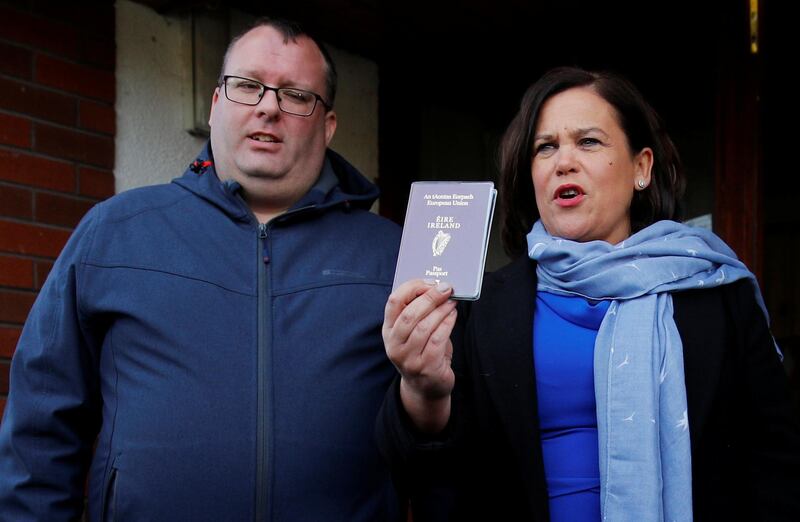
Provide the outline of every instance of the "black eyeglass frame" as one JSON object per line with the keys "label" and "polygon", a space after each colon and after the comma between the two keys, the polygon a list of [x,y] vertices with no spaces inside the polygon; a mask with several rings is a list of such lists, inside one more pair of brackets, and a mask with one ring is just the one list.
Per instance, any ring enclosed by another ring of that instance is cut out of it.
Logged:
{"label": "black eyeglass frame", "polygon": [[[255,79],[233,75],[223,75],[219,85],[223,90],[226,98],[231,102],[249,106],[257,106],[262,100],[267,91],[273,91],[276,93],[279,109],[288,114],[304,117],[310,117],[315,111],[317,102],[320,102],[325,108],[329,112],[332,108],[320,95],[312,91],[294,88],[284,87],[271,87]],[[229,78],[244,80],[257,84],[261,88],[258,99],[255,103],[247,103],[232,99],[227,92],[227,82]],[[283,90],[298,92],[310,95],[314,97],[314,105],[308,114],[301,114],[285,110],[281,105],[281,91],[285,91]]]}

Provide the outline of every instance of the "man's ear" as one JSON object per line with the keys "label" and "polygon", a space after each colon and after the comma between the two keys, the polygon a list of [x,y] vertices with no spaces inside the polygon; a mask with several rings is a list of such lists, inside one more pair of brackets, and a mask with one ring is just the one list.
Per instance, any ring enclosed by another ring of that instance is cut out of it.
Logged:
{"label": "man's ear", "polygon": [[336,114],[332,109],[325,114],[325,142],[327,147],[334,136],[337,125],[337,118]]}
{"label": "man's ear", "polygon": [[212,102],[209,117],[208,123],[210,127],[212,124],[212,118],[214,110],[215,107],[219,99],[220,93],[220,89],[218,86],[217,89],[216,87],[212,96]]}

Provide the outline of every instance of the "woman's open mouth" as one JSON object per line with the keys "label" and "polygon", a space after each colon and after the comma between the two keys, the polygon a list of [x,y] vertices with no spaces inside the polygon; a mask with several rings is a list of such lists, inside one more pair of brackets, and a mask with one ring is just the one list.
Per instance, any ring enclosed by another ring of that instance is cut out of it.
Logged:
{"label": "woman's open mouth", "polygon": [[571,184],[566,184],[558,187],[554,194],[554,199],[559,206],[566,207],[574,206],[580,203],[584,196],[584,191],[579,185]]}

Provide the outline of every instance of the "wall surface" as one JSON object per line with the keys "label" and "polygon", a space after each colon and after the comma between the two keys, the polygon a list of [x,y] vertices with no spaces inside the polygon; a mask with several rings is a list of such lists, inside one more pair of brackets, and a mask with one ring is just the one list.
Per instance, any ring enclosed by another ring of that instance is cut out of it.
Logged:
{"label": "wall surface", "polygon": [[202,147],[205,139],[192,136],[184,130],[184,114],[185,98],[191,95],[190,71],[186,65],[191,49],[189,19],[162,16],[148,7],[125,0],[119,0],[117,4],[117,133],[116,148],[117,162],[115,170],[117,192],[140,186],[169,182],[173,178],[180,176]]}
{"label": "wall surface", "polygon": [[338,123],[337,130],[330,147],[344,156],[366,176],[373,181],[378,177],[378,68],[374,62],[336,48],[328,47],[336,65],[339,77],[338,88],[334,110],[337,114]]}
{"label": "wall surface", "polygon": [[115,115],[114,111],[115,85],[114,9],[112,4],[92,6],[43,1],[22,8],[19,2],[0,2],[0,179],[0,415],[3,410],[8,389],[8,367],[24,321],[53,263],[78,221],[93,204],[113,194]]}

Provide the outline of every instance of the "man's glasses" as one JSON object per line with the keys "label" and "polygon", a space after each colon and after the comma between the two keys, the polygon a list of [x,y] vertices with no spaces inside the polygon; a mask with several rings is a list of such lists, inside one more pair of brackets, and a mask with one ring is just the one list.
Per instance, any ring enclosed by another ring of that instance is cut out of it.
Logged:
{"label": "man's glasses", "polygon": [[279,88],[271,87],[252,79],[235,76],[226,75],[221,79],[226,98],[233,102],[253,106],[257,105],[267,91],[275,91],[277,98],[278,105],[281,111],[298,116],[310,116],[314,111],[318,100],[328,110],[332,109],[322,97],[314,92],[291,88]]}

